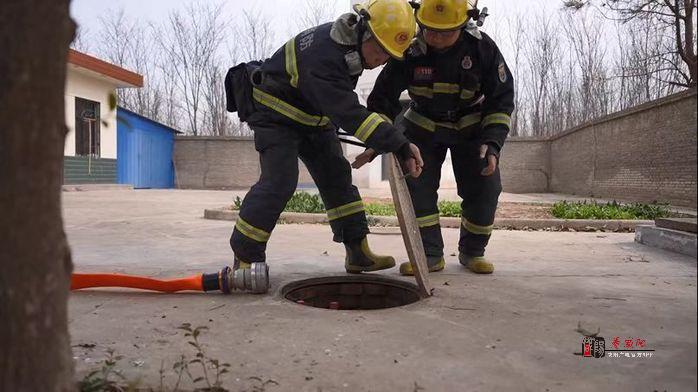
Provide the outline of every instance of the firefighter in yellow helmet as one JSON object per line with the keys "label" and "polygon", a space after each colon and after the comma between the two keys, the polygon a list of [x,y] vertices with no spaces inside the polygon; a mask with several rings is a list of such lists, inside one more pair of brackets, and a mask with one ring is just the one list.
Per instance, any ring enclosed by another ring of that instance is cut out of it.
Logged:
{"label": "firefighter in yellow helmet", "polygon": [[243,63],[231,69],[226,78],[227,110],[237,113],[241,120],[247,122],[254,132],[255,146],[260,155],[261,177],[245,197],[230,241],[235,257],[235,268],[248,268],[250,263],[266,262],[266,246],[280,214],[296,189],[298,177],[298,159],[302,160],[316,183],[326,208],[335,241],[344,243],[346,250],[346,271],[352,273],[375,271],[396,266],[393,257],[376,255],[369,249],[366,237],[369,231],[362,201],[357,188],[352,185],[351,168],[342,151],[336,129],[341,128],[375,149],[396,153],[409,173],[418,177],[423,165],[418,148],[414,145],[386,119],[360,105],[354,90],[358,79],[364,70],[384,65],[390,58],[401,60],[417,32],[413,7],[405,0],[371,0],[354,7],[355,13],[345,14],[334,22],[323,24],[305,31],[292,38],[270,58],[262,62]]}
{"label": "firefighter in yellow helmet", "polygon": [[[509,131],[514,97],[513,78],[501,53],[491,38],[479,31],[476,19],[484,19],[477,9],[470,10],[467,0],[423,0],[416,12],[416,18],[421,30],[402,62],[390,61],[382,71],[368,100],[368,108],[394,120],[403,110],[400,100],[401,93],[407,89],[411,100],[400,124],[409,140],[418,146],[425,162],[424,171],[420,177],[407,180],[418,220],[430,271],[441,271],[444,267],[444,245],[439,224],[438,194],[442,165],[449,149],[459,194],[462,199],[462,221],[459,245],[459,262],[475,273],[493,273],[494,265],[483,256],[491,235],[501,186],[498,164],[499,155]],[[358,157],[353,166],[358,167],[373,159],[375,152],[370,149]],[[401,265],[401,273],[408,275],[413,273],[410,263]]]}
{"label": "firefighter in yellow helmet", "polygon": [[469,4],[467,0],[424,0],[420,5],[416,13],[417,20],[422,27],[430,30],[447,32],[456,31],[464,27],[468,19]]}

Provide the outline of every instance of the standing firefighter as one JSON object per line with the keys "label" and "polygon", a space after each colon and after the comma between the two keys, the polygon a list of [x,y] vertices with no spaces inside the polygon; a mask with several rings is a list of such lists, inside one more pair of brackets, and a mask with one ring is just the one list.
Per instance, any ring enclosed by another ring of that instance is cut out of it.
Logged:
{"label": "standing firefighter", "polygon": [[413,8],[404,0],[371,0],[354,8],[357,14],[345,14],[333,23],[324,24],[303,32],[290,40],[267,61],[241,64],[230,70],[226,79],[226,91],[229,111],[237,111],[241,120],[247,122],[254,131],[256,150],[260,153],[261,177],[244,199],[230,242],[235,255],[235,268],[248,268],[251,263],[266,262],[266,245],[279,216],[296,189],[298,177],[298,157],[304,162],[320,191],[336,242],[344,242],[346,250],[346,271],[352,273],[375,271],[393,267],[396,263],[392,257],[375,255],[369,248],[366,237],[369,232],[363,204],[357,188],[352,185],[351,168],[343,153],[335,126],[345,130],[376,150],[395,152],[411,175],[418,176],[423,164],[418,148],[412,144],[384,118],[360,105],[354,91],[358,78],[365,69],[371,69],[384,64],[392,57],[400,61],[417,31]]}
{"label": "standing firefighter", "polygon": [[[425,164],[421,177],[408,180],[408,184],[421,231],[430,271],[441,271],[445,264],[437,203],[442,165],[449,148],[459,195],[462,199],[462,221],[459,248],[459,262],[475,273],[493,273],[494,265],[483,257],[491,234],[501,186],[498,162],[500,151],[509,132],[514,94],[512,76],[498,48],[491,38],[479,31],[474,20],[481,15],[476,9],[470,11],[467,0],[423,0],[416,13],[416,18],[421,30],[402,62],[390,61],[381,73],[367,103],[369,109],[395,119],[401,111],[400,96],[406,89],[411,99],[410,106],[404,114],[404,126],[407,137],[420,148]],[[360,167],[376,155],[370,148],[356,159],[354,167]],[[402,274],[411,275],[413,271],[409,262],[400,267]]]}

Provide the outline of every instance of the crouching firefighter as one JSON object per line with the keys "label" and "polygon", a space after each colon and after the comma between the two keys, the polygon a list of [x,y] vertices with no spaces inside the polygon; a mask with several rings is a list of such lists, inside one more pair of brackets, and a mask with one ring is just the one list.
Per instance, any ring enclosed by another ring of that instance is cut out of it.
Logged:
{"label": "crouching firefighter", "polygon": [[[441,271],[444,267],[444,245],[441,233],[437,202],[442,166],[449,149],[459,195],[462,199],[462,221],[459,245],[459,262],[473,272],[486,274],[494,272],[494,265],[483,256],[491,235],[501,186],[498,164],[500,152],[510,129],[514,93],[512,76],[498,48],[492,39],[478,29],[486,15],[486,8],[482,13],[476,8],[469,10],[468,0],[423,0],[415,15],[421,30],[402,62],[390,61],[382,71],[368,100],[368,109],[395,119],[402,110],[400,94],[407,89],[411,101],[402,121],[408,139],[419,147],[425,164],[421,177],[408,180],[408,185],[416,212],[430,271]],[[369,149],[358,157],[352,166],[359,167],[375,157],[375,152]],[[408,275],[413,273],[410,263],[405,263],[400,267],[401,273]]]}
{"label": "crouching firefighter", "polygon": [[298,159],[303,161],[317,186],[326,208],[335,242],[345,243],[346,253],[345,269],[350,273],[370,272],[395,267],[395,261],[392,257],[375,255],[370,249],[366,237],[369,231],[362,201],[357,188],[352,185],[351,166],[344,156],[336,130],[337,126],[376,150],[396,153],[407,172],[413,176],[419,176],[423,164],[418,148],[384,118],[360,105],[354,91],[358,78],[364,69],[371,69],[386,63],[390,57],[400,61],[417,31],[413,8],[404,0],[371,0],[354,8],[357,14],[345,14],[336,21],[309,29],[292,38],[267,61],[241,64],[229,71],[225,82],[228,111],[237,112],[241,120],[247,122],[254,132],[255,147],[260,156],[261,177],[244,198],[230,242],[235,258],[234,268],[249,268],[251,263],[266,262],[266,246],[279,216],[296,190],[299,172]]}

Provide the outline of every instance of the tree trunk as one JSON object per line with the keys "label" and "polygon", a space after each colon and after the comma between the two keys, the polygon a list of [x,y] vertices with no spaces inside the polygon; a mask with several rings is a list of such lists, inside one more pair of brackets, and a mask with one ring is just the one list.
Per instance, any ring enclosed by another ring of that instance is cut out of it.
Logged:
{"label": "tree trunk", "polygon": [[0,229],[0,364],[0,391],[68,391],[74,389],[73,367],[67,318],[67,303],[72,265],[61,216],[60,195],[65,134],[64,91],[68,48],[76,27],[69,16],[69,0],[3,0],[0,9]]}
{"label": "tree trunk", "polygon": [[695,48],[695,27],[693,22],[695,9],[695,0],[685,0],[684,33],[684,42],[683,57],[688,67],[690,79],[688,87],[695,88],[698,81],[698,59]]}

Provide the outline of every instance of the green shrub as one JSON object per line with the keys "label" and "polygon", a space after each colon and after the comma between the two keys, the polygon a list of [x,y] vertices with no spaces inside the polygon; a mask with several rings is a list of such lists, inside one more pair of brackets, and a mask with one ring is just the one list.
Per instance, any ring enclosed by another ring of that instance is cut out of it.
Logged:
{"label": "green shrub", "polygon": [[396,211],[394,205],[390,204],[377,203],[375,204],[365,204],[365,210],[367,215],[386,216],[396,216]]}
{"label": "green shrub", "polygon": [[321,213],[325,212],[325,207],[320,196],[316,194],[310,194],[306,192],[296,192],[288,202],[284,210],[284,211],[288,212],[311,213]]}
{"label": "green shrub", "polygon": [[238,196],[237,195],[233,202],[233,210],[240,210],[242,203],[243,200]]}
{"label": "green shrub", "polygon": [[572,202],[563,201],[554,204],[552,208],[551,212],[556,218],[565,219],[587,219],[610,220],[651,220],[670,216],[670,211],[667,204],[645,204],[637,203],[624,205],[615,201],[610,203],[603,204],[595,202]]}
{"label": "green shrub", "polygon": [[[615,201],[610,203],[585,202],[571,202],[563,201],[554,204],[551,210],[552,215],[561,219],[636,220],[653,220],[659,218],[669,217],[671,213],[667,204],[644,204],[640,203],[626,204],[621,204]],[[320,195],[304,192],[297,192],[289,200],[284,210],[288,212],[311,213],[326,213],[325,207]],[[371,203],[365,205],[366,215],[385,216],[395,216],[396,212],[393,203]],[[460,202],[450,201],[441,201],[437,204],[441,217],[460,217],[462,213]],[[233,209],[239,209],[243,201],[238,196],[234,201]]]}
{"label": "green shrub", "polygon": [[[320,196],[316,194],[311,194],[302,191],[294,194],[288,202],[284,210],[287,212],[310,213],[322,213],[326,212],[324,204]],[[365,210],[367,215],[384,216],[396,216],[395,206],[391,203],[370,203],[365,205]],[[461,217],[461,207],[459,202],[445,201],[441,201],[438,205],[441,216],[448,217]],[[239,210],[242,201],[239,197],[234,200],[233,209]]]}
{"label": "green shrub", "polygon": [[462,211],[460,202],[448,201],[440,201],[438,204],[438,208],[440,212],[440,216],[445,217],[461,217]]}

